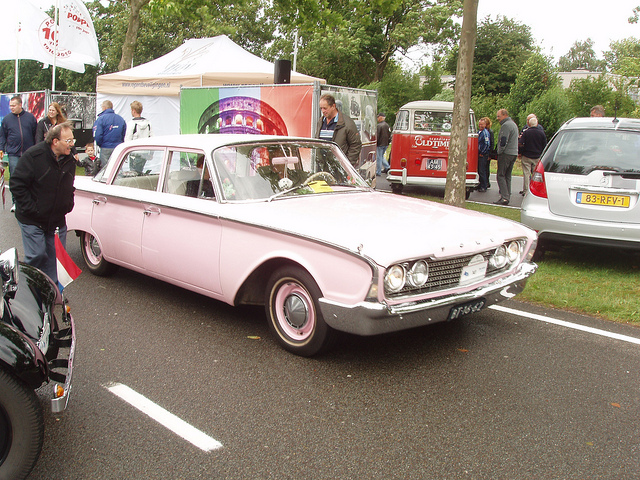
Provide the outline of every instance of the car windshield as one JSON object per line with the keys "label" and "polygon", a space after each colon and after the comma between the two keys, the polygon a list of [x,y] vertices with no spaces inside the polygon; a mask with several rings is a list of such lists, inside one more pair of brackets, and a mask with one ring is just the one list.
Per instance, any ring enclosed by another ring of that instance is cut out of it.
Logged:
{"label": "car windshield", "polygon": [[353,191],[358,188],[368,188],[367,184],[351,167],[337,147],[326,143],[280,142],[262,142],[221,147],[213,151],[214,165],[224,199],[230,201],[265,200],[289,196]]}
{"label": "car windshield", "polygon": [[595,170],[611,170],[619,172],[640,172],[640,133],[625,131],[601,130],[568,130],[558,135],[544,156],[545,170],[551,172],[586,175]]}

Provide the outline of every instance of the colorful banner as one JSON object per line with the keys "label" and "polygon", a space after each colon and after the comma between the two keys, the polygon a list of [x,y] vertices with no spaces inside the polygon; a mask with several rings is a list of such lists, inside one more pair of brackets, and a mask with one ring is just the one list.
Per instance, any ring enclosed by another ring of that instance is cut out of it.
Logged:
{"label": "colorful banner", "polygon": [[223,87],[182,88],[180,99],[180,133],[243,133],[310,137],[313,133],[312,116],[313,85],[286,85]]}

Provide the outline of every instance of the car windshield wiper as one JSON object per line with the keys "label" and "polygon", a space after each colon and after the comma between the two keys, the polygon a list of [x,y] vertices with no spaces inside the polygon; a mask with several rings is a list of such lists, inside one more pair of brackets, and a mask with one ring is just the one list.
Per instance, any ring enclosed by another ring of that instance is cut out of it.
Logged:
{"label": "car windshield wiper", "polygon": [[640,178],[640,170],[624,170],[620,171],[607,171],[603,172],[603,176],[620,176],[624,178]]}
{"label": "car windshield wiper", "polygon": [[297,185],[284,190],[280,192],[276,193],[268,198],[267,201],[269,202],[279,197],[284,196],[297,190],[303,189],[307,187],[304,185]]}

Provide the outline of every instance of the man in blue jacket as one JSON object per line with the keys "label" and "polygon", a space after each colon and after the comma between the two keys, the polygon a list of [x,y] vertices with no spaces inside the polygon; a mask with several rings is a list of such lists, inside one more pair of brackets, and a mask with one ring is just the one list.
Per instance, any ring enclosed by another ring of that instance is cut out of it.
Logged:
{"label": "man in blue jacket", "polygon": [[93,126],[93,133],[95,142],[100,148],[100,155],[98,165],[96,165],[96,171],[105,165],[109,159],[115,147],[124,141],[126,130],[126,122],[122,117],[114,112],[112,101],[106,100],[101,103],[102,110]]}
{"label": "man in blue jacket", "polygon": [[[10,99],[9,105],[11,112],[4,117],[0,129],[0,160],[4,160],[4,154],[6,153],[8,160],[10,178],[13,173],[14,169],[23,153],[35,144],[35,135],[37,126],[37,122],[34,115],[22,108],[22,99],[20,95],[16,95]],[[15,212],[15,200],[12,191],[12,204],[11,211]]]}

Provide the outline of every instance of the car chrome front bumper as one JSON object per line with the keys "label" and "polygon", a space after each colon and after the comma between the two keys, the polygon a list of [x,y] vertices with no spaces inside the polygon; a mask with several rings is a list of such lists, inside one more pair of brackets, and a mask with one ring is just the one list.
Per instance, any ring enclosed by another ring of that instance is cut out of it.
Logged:
{"label": "car chrome front bumper", "polygon": [[364,336],[379,334],[402,330],[448,320],[451,308],[480,299],[485,299],[483,308],[514,297],[524,289],[527,280],[537,269],[537,265],[533,263],[524,263],[512,274],[496,281],[460,295],[453,295],[415,302],[407,302],[396,305],[388,305],[383,303],[363,302],[353,305],[347,305],[320,298],[320,307],[327,324],[337,330]]}
{"label": "car chrome front bumper", "polygon": [[[62,412],[66,409],[69,399],[72,383],[73,366],[76,343],[75,326],[72,315],[68,314],[65,322],[68,326],[58,332],[52,345],[56,345],[60,348],[60,352],[57,358],[49,362],[50,374],[50,379],[54,381],[51,403],[51,409],[53,413],[58,413]],[[57,369],[67,369],[65,374],[56,372]]]}

